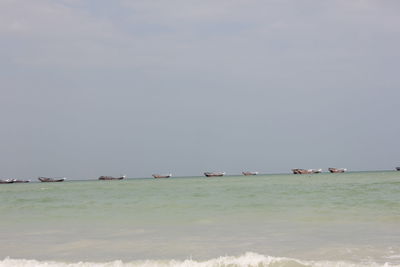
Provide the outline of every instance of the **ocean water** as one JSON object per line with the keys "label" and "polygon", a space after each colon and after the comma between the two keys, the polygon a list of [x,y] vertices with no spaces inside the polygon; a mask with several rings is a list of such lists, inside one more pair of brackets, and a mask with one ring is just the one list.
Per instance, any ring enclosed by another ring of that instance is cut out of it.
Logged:
{"label": "ocean water", "polygon": [[0,184],[0,266],[211,266],[400,266],[400,172],[382,172],[359,172],[338,174],[231,176],[209,178],[201,177],[158,179],[131,179],[119,181],[70,181],[59,183]]}

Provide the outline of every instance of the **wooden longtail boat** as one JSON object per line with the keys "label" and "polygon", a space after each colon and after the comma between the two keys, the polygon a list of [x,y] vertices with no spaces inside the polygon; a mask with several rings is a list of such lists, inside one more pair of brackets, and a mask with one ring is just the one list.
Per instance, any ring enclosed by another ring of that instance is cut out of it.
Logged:
{"label": "wooden longtail boat", "polygon": [[62,182],[66,180],[66,178],[51,178],[43,177],[39,177],[38,180],[42,182]]}
{"label": "wooden longtail boat", "polygon": [[152,176],[155,178],[169,178],[173,175],[171,174],[164,175],[158,174],[153,174]]}
{"label": "wooden longtail boat", "polygon": [[126,177],[125,175],[120,177],[105,176],[101,176],[97,179],[100,180],[121,180],[125,178]]}
{"label": "wooden longtail boat", "polygon": [[259,173],[257,172],[245,171],[247,172],[242,172],[242,174],[246,176],[256,175]]}
{"label": "wooden longtail boat", "polygon": [[226,172],[206,172],[203,174],[207,177],[220,177],[226,174],[224,173]]}
{"label": "wooden longtail boat", "polygon": [[295,174],[310,174],[321,173],[322,171],[322,169],[301,169],[295,168],[297,169],[292,169],[292,172]]}
{"label": "wooden longtail boat", "polygon": [[348,170],[344,168],[328,168],[328,170],[332,173],[342,173]]}

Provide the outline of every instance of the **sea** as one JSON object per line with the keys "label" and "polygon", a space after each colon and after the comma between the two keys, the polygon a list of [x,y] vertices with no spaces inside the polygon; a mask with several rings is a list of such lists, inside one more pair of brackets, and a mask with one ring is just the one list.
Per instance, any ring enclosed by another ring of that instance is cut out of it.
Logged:
{"label": "sea", "polygon": [[276,174],[250,176],[196,177],[180,177],[165,179],[129,179],[118,181],[81,180],[52,183],[0,184],[0,266],[72,266],[76,267],[95,266],[119,267],[126,266],[231,266],[286,266],[400,266],[400,171],[376,171],[372,172],[325,173],[308,175]]}

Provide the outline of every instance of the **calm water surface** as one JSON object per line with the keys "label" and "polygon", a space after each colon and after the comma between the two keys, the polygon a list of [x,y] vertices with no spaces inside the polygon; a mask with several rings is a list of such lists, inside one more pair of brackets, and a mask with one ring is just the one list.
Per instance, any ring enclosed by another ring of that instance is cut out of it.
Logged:
{"label": "calm water surface", "polygon": [[[242,266],[250,265],[273,266],[351,266],[400,265],[400,172],[361,172],[338,174],[232,176],[214,178],[131,179],[120,181],[72,181],[61,183],[39,183],[0,185],[0,260],[0,266],[29,266],[35,264],[21,259],[32,259],[37,266],[53,261],[54,267],[63,262],[92,262],[103,263],[121,260],[134,266],[144,264],[140,260],[150,260],[147,264],[219,266],[223,265]],[[189,262],[182,262],[186,259],[193,259]],[[218,258],[228,255],[233,257]]]}

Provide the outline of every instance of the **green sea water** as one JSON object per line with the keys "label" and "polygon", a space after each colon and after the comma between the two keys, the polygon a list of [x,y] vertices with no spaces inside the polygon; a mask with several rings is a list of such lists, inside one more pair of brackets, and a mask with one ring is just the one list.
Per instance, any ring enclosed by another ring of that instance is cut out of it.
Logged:
{"label": "green sea water", "polygon": [[[355,264],[400,265],[400,172],[389,171],[385,172],[352,172],[340,174],[286,175],[229,176],[211,178],[199,177],[186,177],[163,179],[130,179],[119,181],[68,181],[59,183],[0,184],[0,261],[0,266],[32,266],[52,261],[57,264],[80,261],[103,263],[117,260],[138,265],[144,260],[149,260],[156,265],[167,262],[171,265],[193,265],[211,263],[214,267],[216,259],[226,256],[234,256],[234,262],[229,266],[261,264],[254,259],[259,259],[266,266],[298,266]],[[295,259],[296,263],[283,261],[278,265],[271,265],[265,257]],[[218,262],[218,266],[229,265],[227,257]],[[35,263],[23,261],[31,258]],[[186,258],[193,261],[183,263]]]}

